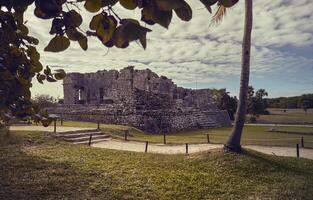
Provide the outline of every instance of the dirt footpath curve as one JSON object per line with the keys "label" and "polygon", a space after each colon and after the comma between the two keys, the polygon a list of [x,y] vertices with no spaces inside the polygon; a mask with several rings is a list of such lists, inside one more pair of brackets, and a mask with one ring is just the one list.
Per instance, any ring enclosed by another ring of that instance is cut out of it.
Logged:
{"label": "dirt footpath curve", "polygon": [[[115,140],[112,140],[93,144],[92,146],[95,147],[110,149],[129,151],[140,152],[144,152],[146,143],[142,142],[125,141]],[[296,148],[288,147],[265,146],[251,145],[246,145],[242,147],[265,153],[273,155],[281,156],[296,157]],[[174,154],[182,154],[186,153],[186,144],[178,145],[174,145],[152,144],[148,143],[148,152],[151,153]],[[196,153],[218,148],[222,148],[224,146],[221,144],[188,144],[188,153]],[[300,148],[300,157],[304,158],[313,159],[313,149]]]}
{"label": "dirt footpath curve", "polygon": [[[110,140],[108,141],[93,144],[92,146],[102,148],[119,150],[139,152],[145,152],[145,143],[143,142],[126,141],[116,140]],[[267,154],[282,156],[296,157],[296,148],[288,147],[265,146],[251,145],[246,145],[242,147],[261,152]],[[186,153],[186,144],[176,145],[150,144],[149,142],[148,149],[149,153],[174,154],[182,154]],[[188,153],[194,153],[201,152],[217,148],[221,148],[224,146],[221,144],[188,144]],[[40,126],[11,126],[9,130],[24,131],[40,131],[53,132],[53,126],[46,127]],[[313,149],[300,148],[300,157],[304,158],[313,159]],[[57,127],[57,132],[62,132],[84,130],[88,130],[92,128],[63,127]]]}
{"label": "dirt footpath curve", "polygon": [[[40,125],[36,126],[32,125],[28,126],[23,125],[19,126],[10,126],[10,128],[9,129],[13,131],[36,131],[53,132],[54,130],[54,126],[44,127]],[[74,131],[85,130],[89,130],[93,128],[85,128],[77,127],[73,127],[57,126],[56,130],[58,131],[56,132],[63,132]]]}

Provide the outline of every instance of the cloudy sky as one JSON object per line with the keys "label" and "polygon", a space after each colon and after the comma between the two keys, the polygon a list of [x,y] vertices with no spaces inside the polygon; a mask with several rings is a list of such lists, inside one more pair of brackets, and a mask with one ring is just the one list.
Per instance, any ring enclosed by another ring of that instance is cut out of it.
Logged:
{"label": "cloudy sky", "polygon": [[[32,35],[40,39],[39,49],[41,53],[41,59],[44,65],[48,65],[55,69],[61,67],[68,72],[93,72],[104,69],[120,69],[129,65],[133,65],[140,69],[149,68],[160,75],[164,75],[171,79],[180,86],[191,88],[226,88],[233,95],[238,95],[241,55],[241,45],[243,29],[243,17],[244,5],[242,0],[228,12],[224,21],[219,26],[210,26],[211,16],[203,6],[197,0],[188,0],[193,9],[193,19],[188,23],[180,21],[175,15],[168,30],[156,25],[150,28],[154,31],[148,34],[148,48],[144,51],[139,44],[134,41],[128,49],[107,48],[94,38],[89,38],[89,50],[85,53],[76,43],[72,42],[70,48],[60,53],[51,53],[43,52],[43,48],[47,45],[52,36],[48,34],[51,25],[50,21],[38,19],[32,16],[33,8],[28,9],[28,24]],[[250,84],[255,88],[265,88],[268,92],[270,97],[299,95],[313,92],[313,0],[259,0],[254,2],[254,23],[252,37],[251,77]],[[64,97],[61,82],[52,84],[48,83],[43,85],[35,83],[32,90],[33,94],[48,94],[58,97]],[[116,10],[122,18],[133,17],[138,17],[138,11],[126,11],[117,6]],[[83,26],[86,31],[91,14],[81,12],[85,19]]]}

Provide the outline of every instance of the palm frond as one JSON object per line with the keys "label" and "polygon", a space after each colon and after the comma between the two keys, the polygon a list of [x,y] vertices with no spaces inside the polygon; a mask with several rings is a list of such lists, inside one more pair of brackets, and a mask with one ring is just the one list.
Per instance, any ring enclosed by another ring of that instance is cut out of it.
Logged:
{"label": "palm frond", "polygon": [[226,15],[226,7],[222,6],[224,5],[219,5],[219,6],[216,12],[212,18],[212,23],[217,25],[218,24],[221,22]]}

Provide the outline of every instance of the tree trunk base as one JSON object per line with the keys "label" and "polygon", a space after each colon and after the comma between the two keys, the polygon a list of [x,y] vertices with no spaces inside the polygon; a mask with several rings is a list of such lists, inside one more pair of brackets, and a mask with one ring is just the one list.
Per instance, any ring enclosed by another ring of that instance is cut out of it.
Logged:
{"label": "tree trunk base", "polygon": [[235,146],[227,144],[224,144],[223,150],[225,151],[223,152],[229,152],[238,153],[242,153],[242,150],[241,145],[237,146],[237,145]]}

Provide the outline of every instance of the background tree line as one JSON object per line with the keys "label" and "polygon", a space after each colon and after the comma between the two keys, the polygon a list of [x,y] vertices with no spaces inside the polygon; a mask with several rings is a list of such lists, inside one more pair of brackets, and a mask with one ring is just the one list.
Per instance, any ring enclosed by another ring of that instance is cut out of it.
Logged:
{"label": "background tree line", "polygon": [[313,108],[313,94],[304,94],[300,96],[287,97],[271,98],[267,98],[266,101],[268,105],[268,107],[273,108],[284,108],[289,109],[300,108],[304,109]]}
{"label": "background tree line", "polygon": [[[246,114],[250,114],[250,115],[253,119],[250,121],[255,121],[256,118],[261,114],[269,114],[269,113],[266,109],[268,108],[268,104],[265,98],[264,97],[268,96],[268,94],[265,89],[260,89],[255,92],[253,87],[249,85],[248,92],[248,101],[247,105]],[[235,96],[231,96],[230,97],[229,92],[227,92],[225,88],[221,89],[212,89],[212,94],[213,100],[218,109],[225,110],[227,111],[231,120],[234,120],[234,115],[237,109],[238,102],[238,98]]]}

